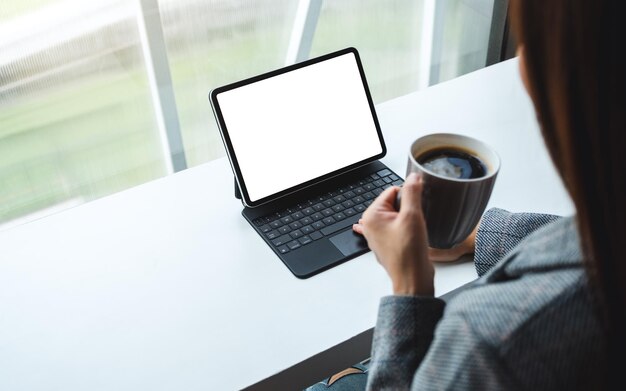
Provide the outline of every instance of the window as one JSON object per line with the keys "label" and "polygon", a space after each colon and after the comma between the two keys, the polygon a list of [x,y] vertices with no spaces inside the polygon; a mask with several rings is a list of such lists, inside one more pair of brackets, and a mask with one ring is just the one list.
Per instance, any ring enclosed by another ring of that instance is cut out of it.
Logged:
{"label": "window", "polygon": [[312,46],[311,57],[353,45],[359,50],[373,98],[377,103],[418,90],[421,82],[428,82],[428,80],[420,80],[420,68],[421,41],[424,31],[420,26],[425,17],[424,13],[426,1],[414,1],[394,0],[390,1],[370,0],[346,0],[342,1],[324,1]]}
{"label": "window", "polygon": [[106,0],[94,1],[20,1],[8,1],[13,7],[6,8],[4,1],[0,9],[0,224],[25,216],[35,218],[42,214],[76,205],[165,175],[164,160],[160,147],[137,24],[136,8],[132,2]]}
{"label": "window", "polygon": [[188,166],[193,166],[223,156],[225,153],[208,99],[208,93],[211,88],[283,66],[297,2],[290,0],[244,0],[216,1],[194,0],[160,0],[163,28],[180,122],[180,126],[187,159]]}
{"label": "window", "polygon": [[437,5],[434,16],[435,20],[434,26],[430,84],[435,84],[484,67],[486,63],[492,18],[494,7],[497,0],[437,0]]}
{"label": "window", "polygon": [[[170,174],[225,155],[207,97],[211,88],[288,64],[290,46],[295,42],[307,58],[352,45],[360,51],[375,102],[382,102],[484,66],[494,0],[301,0],[4,0],[0,5],[0,230]],[[307,27],[298,32],[297,21],[304,11]]]}

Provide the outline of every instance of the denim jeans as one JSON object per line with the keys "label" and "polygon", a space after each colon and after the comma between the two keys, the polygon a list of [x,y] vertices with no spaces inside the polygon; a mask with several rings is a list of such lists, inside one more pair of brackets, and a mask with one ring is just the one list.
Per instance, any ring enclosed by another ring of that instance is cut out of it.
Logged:
{"label": "denim jeans", "polygon": [[364,391],[366,386],[369,361],[364,364],[356,364],[347,369],[325,379],[307,388],[305,391]]}

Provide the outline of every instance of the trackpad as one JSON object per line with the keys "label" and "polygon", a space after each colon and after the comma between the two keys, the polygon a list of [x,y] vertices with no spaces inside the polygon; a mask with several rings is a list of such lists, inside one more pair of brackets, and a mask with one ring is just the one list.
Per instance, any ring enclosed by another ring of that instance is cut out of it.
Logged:
{"label": "trackpad", "polygon": [[329,238],[330,242],[345,256],[348,256],[364,250],[369,250],[367,243],[363,236],[356,233],[351,229],[350,229]]}

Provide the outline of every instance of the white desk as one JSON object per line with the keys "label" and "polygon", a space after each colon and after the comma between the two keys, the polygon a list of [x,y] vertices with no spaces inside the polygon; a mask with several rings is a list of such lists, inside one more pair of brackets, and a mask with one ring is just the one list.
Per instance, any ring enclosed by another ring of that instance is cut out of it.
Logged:
{"label": "white desk", "polygon": [[[296,279],[241,217],[241,203],[233,198],[232,174],[225,158],[0,233],[0,390],[225,390],[249,386],[374,326],[379,298],[391,292],[388,278],[370,253],[307,280]],[[547,156],[530,103],[519,81],[515,59],[434,87],[381,104],[377,108],[390,155],[383,162],[403,175],[408,144],[416,137],[432,132],[459,132],[483,139],[498,150],[504,163],[490,204],[514,210],[526,210],[571,213],[571,204]],[[436,289],[438,296],[476,277],[471,262],[437,268]]]}

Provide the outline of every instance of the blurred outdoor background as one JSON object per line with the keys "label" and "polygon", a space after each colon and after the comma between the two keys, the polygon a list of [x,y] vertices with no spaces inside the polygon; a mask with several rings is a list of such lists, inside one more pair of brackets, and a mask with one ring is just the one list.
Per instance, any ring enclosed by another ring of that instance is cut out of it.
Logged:
{"label": "blurred outdoor background", "polygon": [[[160,107],[154,101],[150,78],[154,61],[146,55],[147,40],[143,32],[140,0],[3,0],[0,4],[0,229],[5,229],[172,173],[171,160],[159,130]],[[284,66],[299,4],[299,0],[150,0],[158,6],[161,36],[157,37],[164,45],[187,168],[224,156],[224,150],[207,97],[210,89],[226,83]],[[324,0],[316,22],[309,58],[352,45],[359,50],[375,102],[380,103],[485,66],[493,0]]]}

